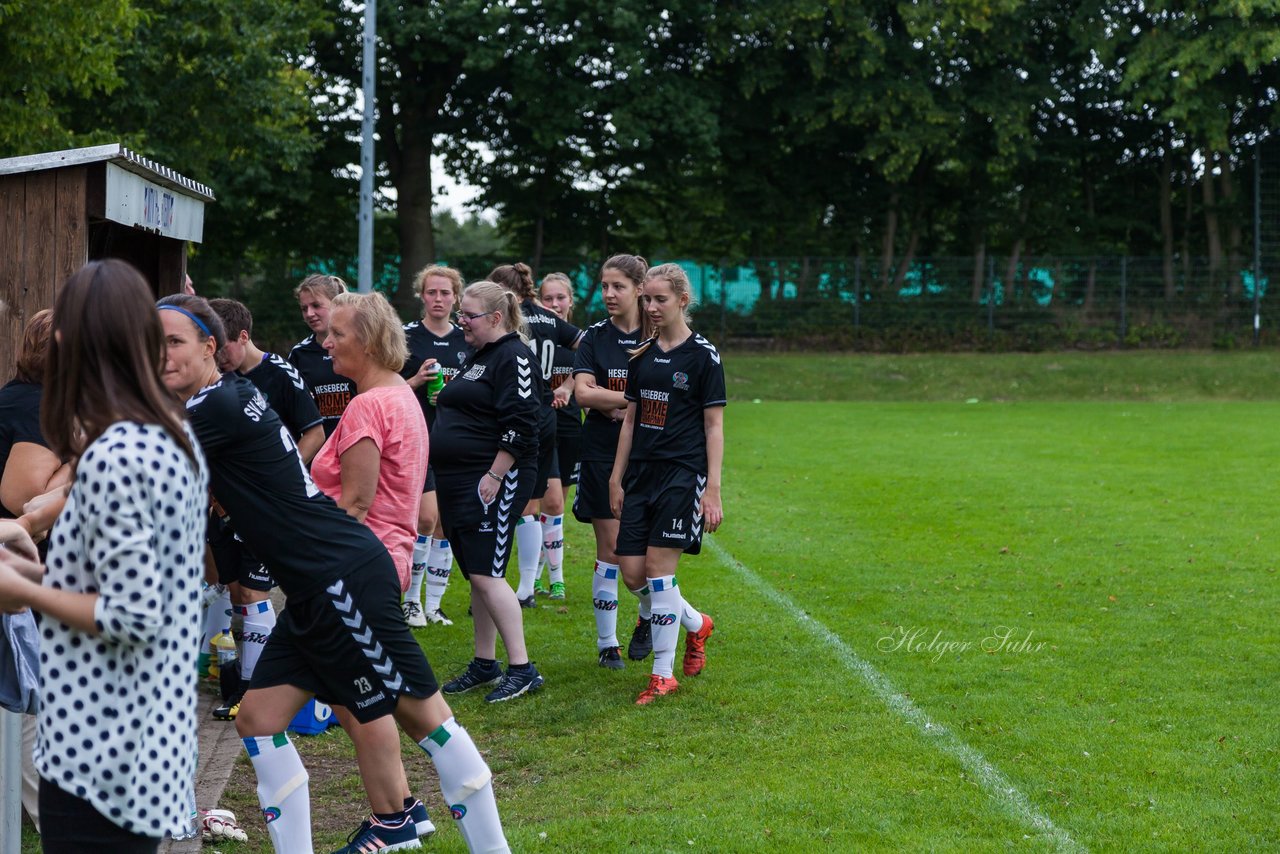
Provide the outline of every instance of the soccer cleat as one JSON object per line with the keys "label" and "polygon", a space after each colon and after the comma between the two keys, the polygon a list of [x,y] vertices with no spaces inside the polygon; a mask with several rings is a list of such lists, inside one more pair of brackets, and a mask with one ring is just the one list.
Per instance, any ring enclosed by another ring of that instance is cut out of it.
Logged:
{"label": "soccer cleat", "polygon": [[526,693],[533,693],[539,690],[544,684],[544,679],[531,663],[526,670],[516,670],[509,667],[496,688],[485,696],[485,701],[489,703],[503,702],[520,696]]}
{"label": "soccer cleat", "polygon": [[517,599],[522,608],[531,609],[538,607],[534,595],[531,595],[523,599]]}
{"label": "soccer cleat", "polygon": [[534,586],[536,596],[537,595],[546,596],[552,591],[546,586],[546,582],[542,576],[539,576],[535,581]]}
{"label": "soccer cleat", "polygon": [[705,643],[714,630],[714,624],[710,616],[703,613],[703,626],[696,632],[686,632],[686,648],[683,660],[683,671],[686,676],[696,676],[702,671],[706,664]]}
{"label": "soccer cleat", "polygon": [[238,715],[238,711],[244,695],[243,692],[239,692],[224,703],[212,709],[211,715],[215,720],[224,721],[234,721]]}
{"label": "soccer cleat", "polygon": [[599,666],[609,669],[616,670],[620,670],[624,669],[625,665],[621,657],[619,647],[609,647],[599,651]]}
{"label": "soccer cleat", "polygon": [[636,705],[647,705],[652,703],[657,697],[670,695],[678,689],[679,683],[672,677],[664,677],[651,673],[649,684],[639,695],[635,701]]}
{"label": "soccer cleat", "polygon": [[461,694],[481,686],[490,684],[503,678],[502,669],[496,661],[489,667],[484,667],[480,665],[473,659],[463,673],[445,683],[441,689],[444,694]]}
{"label": "soccer cleat", "polygon": [[405,817],[398,825],[384,824],[375,818],[366,819],[348,838],[346,845],[333,854],[370,854],[376,852],[419,849],[421,845],[414,823],[409,817]]}
{"label": "soccer cleat", "polygon": [[436,625],[448,626],[453,624],[453,621],[445,615],[441,609],[438,608],[431,612],[424,615],[425,623]]}
{"label": "soccer cleat", "polygon": [[416,834],[420,838],[427,837],[434,833],[436,829],[429,817],[428,811],[420,799],[412,799],[412,804],[406,806],[406,811],[414,824]]}
{"label": "soccer cleat", "polygon": [[411,600],[407,600],[402,603],[402,612],[408,626],[413,627],[424,627],[427,623],[422,607],[417,601]]}
{"label": "soccer cleat", "polygon": [[552,582],[550,588],[549,599],[554,600],[565,600],[565,586],[564,582]]}
{"label": "soccer cleat", "polygon": [[628,646],[628,658],[634,661],[644,660],[652,651],[652,645],[651,624],[646,620],[638,619]]}

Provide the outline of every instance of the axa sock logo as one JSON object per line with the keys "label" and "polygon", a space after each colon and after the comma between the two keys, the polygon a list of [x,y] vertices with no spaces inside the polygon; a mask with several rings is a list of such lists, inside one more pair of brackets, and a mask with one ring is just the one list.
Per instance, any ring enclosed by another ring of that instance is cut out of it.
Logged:
{"label": "axa sock logo", "polygon": [[676,619],[676,614],[658,614],[654,613],[651,617],[650,621],[653,626],[669,626],[675,623]]}
{"label": "axa sock logo", "polygon": [[460,820],[466,815],[467,810],[465,806],[460,804],[450,806],[450,810],[452,817],[455,821]]}
{"label": "axa sock logo", "polygon": [[596,610],[607,611],[615,611],[617,608],[617,600],[606,600],[597,598],[593,598],[593,605]]}
{"label": "axa sock logo", "polygon": [[277,807],[267,807],[262,809],[264,820],[268,825],[281,816],[281,810]]}
{"label": "axa sock logo", "polygon": [[451,574],[451,567],[437,567],[427,566],[427,573],[433,577],[442,578],[449,578]]}

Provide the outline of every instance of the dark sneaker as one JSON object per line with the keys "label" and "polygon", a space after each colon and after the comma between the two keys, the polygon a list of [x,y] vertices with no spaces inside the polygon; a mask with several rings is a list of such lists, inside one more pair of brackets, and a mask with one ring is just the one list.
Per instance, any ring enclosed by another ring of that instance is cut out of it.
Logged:
{"label": "dark sneaker", "polygon": [[537,608],[538,606],[534,595],[531,595],[524,599],[517,599],[522,608],[530,609]]}
{"label": "dark sneaker", "polygon": [[619,647],[610,647],[599,651],[599,665],[607,669],[618,670],[624,669],[625,666],[621,656]]}
{"label": "dark sneaker", "polygon": [[634,661],[640,661],[649,656],[652,651],[651,625],[647,620],[638,619],[628,646],[628,658]]}
{"label": "dark sneaker", "polygon": [[428,811],[420,799],[406,799],[406,805],[405,810],[414,824],[416,833],[419,838],[427,837],[434,833],[436,829],[429,817]]}
{"label": "dark sneaker", "polygon": [[696,676],[702,671],[706,664],[705,643],[715,629],[712,619],[709,615],[702,614],[703,624],[699,632],[686,632],[686,648],[683,660],[683,671],[686,676]]}
{"label": "dark sneaker", "polygon": [[528,669],[518,670],[509,667],[496,688],[485,696],[485,701],[491,703],[502,702],[513,699],[527,693],[533,693],[539,690],[544,684],[544,679],[531,663]]}
{"label": "dark sneaker", "polygon": [[669,695],[675,692],[679,686],[678,682],[672,677],[664,677],[651,673],[648,687],[642,691],[635,701],[637,705],[648,705],[661,696]]}
{"label": "dark sneaker", "polygon": [[496,662],[488,667],[481,666],[473,659],[463,673],[445,683],[441,689],[444,694],[461,694],[481,686],[487,685],[502,679],[503,675],[500,665]]}
{"label": "dark sneaker", "polygon": [[211,715],[215,720],[224,721],[233,721],[236,719],[241,702],[243,698],[243,691],[222,704],[212,709]]}
{"label": "dark sneaker", "polygon": [[375,818],[366,819],[348,838],[348,844],[333,854],[369,854],[369,852],[392,851],[419,849],[421,845],[412,820],[407,817],[397,825],[384,824]]}

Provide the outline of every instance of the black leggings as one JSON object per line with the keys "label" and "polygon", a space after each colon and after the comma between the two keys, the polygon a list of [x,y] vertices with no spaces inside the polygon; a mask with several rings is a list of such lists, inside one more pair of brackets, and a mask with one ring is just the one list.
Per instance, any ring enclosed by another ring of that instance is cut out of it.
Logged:
{"label": "black leggings", "polygon": [[133,834],[112,823],[86,800],[71,795],[41,777],[39,785],[39,810],[41,822],[41,843],[44,854],[80,854],[87,851],[101,851],[116,854],[156,854],[162,839]]}

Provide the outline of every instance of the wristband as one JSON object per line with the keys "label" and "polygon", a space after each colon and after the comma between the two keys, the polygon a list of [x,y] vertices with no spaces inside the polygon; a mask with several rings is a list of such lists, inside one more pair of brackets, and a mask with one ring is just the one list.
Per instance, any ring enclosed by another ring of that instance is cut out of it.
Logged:
{"label": "wristband", "polygon": [[500,483],[504,479],[491,470],[490,470],[485,473],[488,477],[492,478]]}

